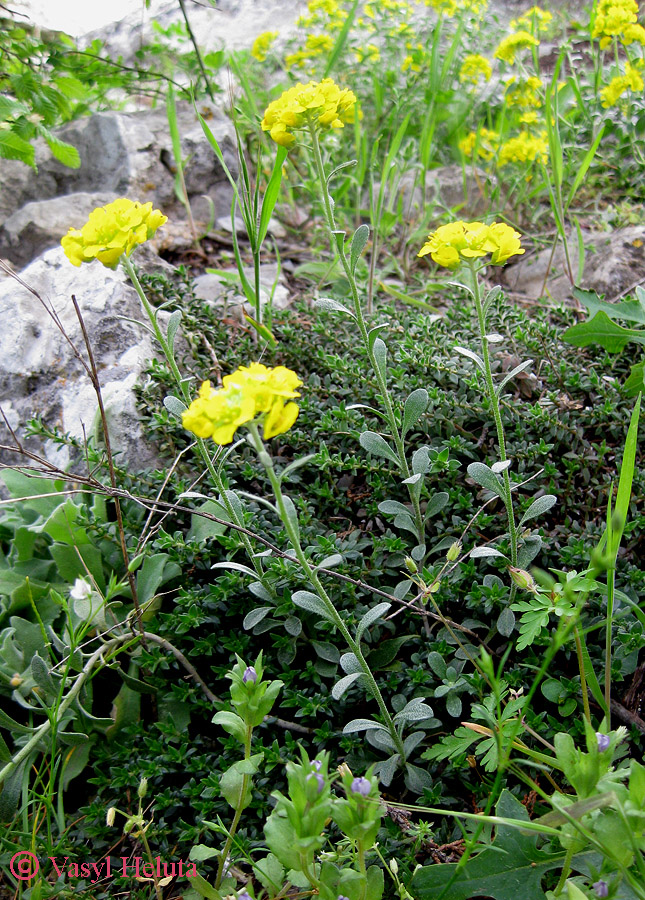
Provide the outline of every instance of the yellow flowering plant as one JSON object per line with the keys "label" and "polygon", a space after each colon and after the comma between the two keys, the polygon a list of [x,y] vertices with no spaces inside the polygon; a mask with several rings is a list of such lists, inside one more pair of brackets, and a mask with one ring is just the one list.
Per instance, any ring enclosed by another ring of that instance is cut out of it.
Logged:
{"label": "yellow flowering plant", "polygon": [[280,145],[289,148],[296,142],[294,131],[306,129],[320,131],[343,128],[345,123],[353,121],[356,97],[350,89],[340,89],[330,77],[319,82],[298,83],[284,92],[277,100],[271,102],[265,111],[261,126],[264,131],[268,131],[272,139]]}
{"label": "yellow flowering plant", "polygon": [[[494,222],[489,225],[481,222],[466,222],[460,220],[440,226],[432,233],[418,252],[418,257],[430,256],[437,265],[455,271],[464,268],[468,274],[467,282],[459,283],[473,299],[479,328],[481,357],[467,349],[456,347],[457,351],[473,360],[485,379],[487,397],[493,414],[498,441],[499,460],[492,469],[480,463],[471,464],[468,469],[469,475],[480,484],[499,484],[497,492],[504,502],[508,526],[511,566],[517,567],[520,537],[514,512],[513,495],[509,472],[510,461],[507,455],[506,438],[500,410],[500,390],[495,386],[490,361],[489,345],[502,337],[488,332],[487,317],[493,304],[501,295],[499,287],[494,288],[483,298],[478,273],[485,265],[503,265],[513,257],[522,255],[525,251],[521,244],[521,235],[506,223]],[[526,369],[526,364],[521,364],[512,374]],[[510,590],[513,596],[516,589],[514,583]],[[502,386],[509,380],[504,378]]]}
{"label": "yellow flowering plant", "polygon": [[539,46],[539,40],[527,31],[521,30],[506,37],[500,42],[495,52],[495,57],[512,66],[515,62],[516,56],[519,51]]}

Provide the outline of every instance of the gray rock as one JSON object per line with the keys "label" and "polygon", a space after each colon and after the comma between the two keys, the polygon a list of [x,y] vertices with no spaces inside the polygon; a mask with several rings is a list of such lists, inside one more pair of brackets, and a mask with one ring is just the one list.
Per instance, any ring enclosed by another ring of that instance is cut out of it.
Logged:
{"label": "gray rock", "polygon": [[[632,226],[609,233],[582,232],[586,252],[581,287],[603,294],[609,300],[615,299],[625,291],[645,278],[645,226]],[[534,300],[547,295],[560,303],[572,297],[570,280],[567,275],[564,249],[560,241],[552,259],[550,248],[535,254],[527,254],[514,264],[507,266],[503,273],[503,283],[511,291]],[[572,234],[569,238],[569,253],[575,277],[577,273],[577,238]]]}
{"label": "gray rock", "polygon": [[79,192],[47,200],[30,202],[14,213],[0,226],[0,255],[9,259],[15,268],[21,268],[45,250],[60,244],[61,239],[73,225],[86,218],[94,208],[108,204],[117,198],[117,193],[102,193],[98,194]]}
{"label": "gray rock", "polygon": [[[231,283],[219,277],[218,273],[205,273],[194,279],[194,291],[196,297],[212,305],[221,306],[230,305],[234,307],[244,307],[245,312],[253,315],[253,310],[247,302],[239,283]],[[267,303],[277,276],[277,264],[262,265],[260,280],[260,291],[263,305]],[[288,289],[281,276],[275,287],[272,302],[274,309],[286,309],[291,303]],[[245,268],[245,275],[252,282],[254,277],[252,268]],[[237,274],[237,269],[223,269],[222,274]]]}
{"label": "gray rock", "polygon": [[[137,413],[132,389],[148,358],[161,355],[146,330],[120,317],[143,318],[140,302],[122,270],[113,271],[96,262],[76,268],[67,261],[61,247],[46,252],[20,273],[21,280],[35,290],[56,313],[69,337],[83,358],[87,358],[80,327],[70,297],[75,294],[91,339],[106,406],[112,443],[121,461],[135,470],[157,463],[155,448],[147,439]],[[0,316],[4,326],[0,335],[0,405],[19,435],[32,415],[40,415],[47,426],[59,426],[80,440],[95,433],[97,404],[90,382],[73,350],[37,297],[9,276],[0,280]],[[69,463],[69,454],[63,449],[31,439],[26,445],[59,465]],[[18,457],[4,453],[3,460],[15,464]],[[3,426],[2,443],[9,443],[7,429]]]}
{"label": "gray rock", "polygon": [[[128,114],[102,113],[81,119],[57,129],[56,134],[78,148],[82,165],[76,170],[64,166],[52,157],[44,142],[36,142],[37,174],[19,161],[4,160],[0,172],[0,220],[9,218],[26,204],[80,192],[94,194],[114,194],[143,202],[151,201],[168,216],[184,219],[187,215],[175,195],[172,147],[165,110],[157,109]],[[198,206],[201,195],[209,195],[215,206],[216,216],[230,211],[232,192],[221,165],[209,145],[192,108],[188,103],[177,103],[178,121],[184,158],[190,157],[184,172],[189,199]],[[201,104],[200,109],[220,147],[227,165],[234,175],[237,171],[237,155],[234,128],[224,114],[212,105]],[[80,212],[67,226],[79,227],[84,223],[85,213]],[[196,218],[207,218],[205,203],[203,210],[195,209]],[[0,255],[12,256],[0,243]]]}

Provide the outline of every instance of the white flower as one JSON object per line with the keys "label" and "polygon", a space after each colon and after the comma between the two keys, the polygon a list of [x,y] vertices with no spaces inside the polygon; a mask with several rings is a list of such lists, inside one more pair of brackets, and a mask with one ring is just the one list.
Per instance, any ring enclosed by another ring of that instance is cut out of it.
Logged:
{"label": "white flower", "polygon": [[74,585],[70,592],[70,598],[76,600],[81,600],[88,599],[92,593],[92,586],[86,579],[78,577],[75,581]]}

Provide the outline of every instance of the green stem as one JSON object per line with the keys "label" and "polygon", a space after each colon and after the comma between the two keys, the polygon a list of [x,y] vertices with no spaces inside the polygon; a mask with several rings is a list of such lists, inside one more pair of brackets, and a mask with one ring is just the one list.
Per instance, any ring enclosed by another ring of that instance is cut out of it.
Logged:
{"label": "green stem", "polygon": [[365,849],[361,841],[359,839],[357,843],[359,870],[363,877],[363,881],[360,893],[360,900],[365,900],[367,889],[367,875],[365,859]]}
{"label": "green stem", "polygon": [[284,495],[270,455],[266,452],[255,422],[250,422],[246,424],[251,435],[254,448],[270,480],[279,514],[297,558],[305,575],[322,601],[330,618],[343,636],[350,650],[357,659],[370,690],[376,700],[397,752],[403,762],[406,756],[402,741],[369,666],[362,653],[360,643],[353,638],[303,551],[298,532],[287,511]]}
{"label": "green stem", "polygon": [[157,900],[163,900],[163,891],[156,876],[154,861],[149,843],[144,828],[140,828],[137,835],[141,840],[143,844],[150,864],[153,872],[153,880],[155,893]]}
{"label": "green stem", "polygon": [[[332,248],[337,251],[346,277],[349,282],[356,320],[379,387],[391,436],[395,444],[401,472],[406,479],[411,477],[411,472],[406,458],[404,442],[399,428],[385,377],[382,375],[371,347],[354,274],[344,249],[344,232],[339,234],[335,221],[332,202],[329,192],[316,127],[310,122],[310,132],[314,154],[315,165],[322,192],[325,216],[330,233]],[[420,500],[414,485],[408,485],[409,496],[413,506],[413,516],[419,544],[425,544],[425,530],[420,505]]]}
{"label": "green stem", "polygon": [[[182,377],[175,360],[173,351],[169,343],[164,336],[157,321],[156,311],[149,302],[141,285],[135,270],[128,256],[124,254],[121,258],[124,268],[130,279],[136,291],[149,320],[155,336],[160,345],[178,388],[186,405],[190,404],[190,392],[186,382]],[[228,497],[226,488],[213,462],[203,439],[198,438],[196,443],[199,454],[208,471],[209,475],[232,522],[239,528],[244,528],[244,523],[237,514]],[[265,574],[256,556],[248,535],[239,530],[239,535],[248,557],[260,581],[273,597],[275,593],[272,585],[265,580]]]}
{"label": "green stem", "polygon": [[554,891],[556,897],[560,895],[564,887],[571,869],[571,863],[575,851],[573,847],[567,849],[562,871],[558,882]]}
{"label": "green stem", "polygon": [[[508,459],[504,429],[500,410],[499,399],[495,389],[491,369],[488,342],[486,335],[486,321],[477,274],[476,264],[473,259],[469,264],[472,277],[472,286],[478,321],[482,354],[488,397],[493,413],[497,433],[500,461],[504,462]],[[514,515],[512,492],[508,466],[503,472],[504,501],[506,509],[511,548],[511,564],[517,568],[518,538]]]}
{"label": "green stem", "polygon": [[586,675],[584,666],[584,662],[582,646],[578,625],[576,624],[574,628],[574,636],[576,647],[576,651],[580,675],[582,696],[584,713],[586,719],[591,725],[591,715],[589,701]]}
{"label": "green stem", "polygon": [[[219,889],[224,873],[224,868],[227,860],[230,853],[236,831],[240,821],[243,810],[243,800],[246,795],[248,788],[250,776],[244,773],[241,786],[238,805],[235,811],[234,815],[224,848],[220,857],[216,879],[215,888]],[[251,754],[251,750],[252,726],[247,726],[245,735],[244,746],[244,759],[249,761]]]}
{"label": "green stem", "polygon": [[607,572],[607,611],[605,631],[605,671],[604,688],[606,724],[607,731],[611,730],[611,680],[612,658],[612,629],[614,614],[615,582],[615,558],[612,565]]}

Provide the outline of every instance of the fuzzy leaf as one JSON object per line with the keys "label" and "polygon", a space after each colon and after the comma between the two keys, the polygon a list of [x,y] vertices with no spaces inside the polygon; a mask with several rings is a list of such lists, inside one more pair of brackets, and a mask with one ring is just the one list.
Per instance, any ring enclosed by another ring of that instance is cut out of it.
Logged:
{"label": "fuzzy leaf", "polygon": [[361,672],[356,672],[351,674],[346,675],[336,682],[332,688],[332,696],[335,700],[339,700],[354,682],[358,680],[363,673]]}
{"label": "fuzzy leaf", "polygon": [[359,440],[362,447],[370,453],[376,456],[387,458],[398,466],[400,464],[397,456],[388,443],[378,433],[367,431],[361,434]]}
{"label": "fuzzy leaf", "polygon": [[533,518],[535,518],[547,512],[557,502],[557,498],[553,495],[545,495],[534,500],[523,515],[519,523],[519,528],[527,521]]}
{"label": "fuzzy leaf", "polygon": [[411,428],[416,424],[423,414],[428,406],[429,398],[428,392],[424,388],[420,388],[410,393],[405,402],[401,435],[404,437]]}
{"label": "fuzzy leaf", "polygon": [[350,261],[352,274],[354,273],[359,259],[364,249],[369,238],[370,230],[368,225],[362,223],[356,230],[352,239],[350,251]]}

